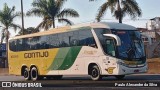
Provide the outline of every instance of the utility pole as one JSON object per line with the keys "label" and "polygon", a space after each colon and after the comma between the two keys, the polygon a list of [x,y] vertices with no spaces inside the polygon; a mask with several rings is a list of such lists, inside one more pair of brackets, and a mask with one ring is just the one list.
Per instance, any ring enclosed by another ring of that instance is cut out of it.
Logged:
{"label": "utility pole", "polygon": [[21,12],[22,16],[21,14],[22,18],[22,35],[24,35],[24,21],[23,8],[23,0],[21,0]]}

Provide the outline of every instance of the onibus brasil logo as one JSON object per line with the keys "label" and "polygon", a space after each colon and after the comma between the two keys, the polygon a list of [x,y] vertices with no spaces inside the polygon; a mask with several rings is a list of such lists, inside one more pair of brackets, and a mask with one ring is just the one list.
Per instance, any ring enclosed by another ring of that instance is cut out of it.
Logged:
{"label": "onibus brasil logo", "polygon": [[29,83],[15,82],[2,82],[2,87],[42,87],[41,83]]}

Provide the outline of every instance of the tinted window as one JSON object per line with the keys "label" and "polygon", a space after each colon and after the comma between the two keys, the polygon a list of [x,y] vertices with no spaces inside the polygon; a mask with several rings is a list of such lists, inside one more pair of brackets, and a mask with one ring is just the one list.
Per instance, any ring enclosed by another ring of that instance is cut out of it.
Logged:
{"label": "tinted window", "polygon": [[81,45],[90,46],[91,44],[95,44],[95,41],[92,34],[90,30],[81,30],[83,31],[79,31],[79,44]]}
{"label": "tinted window", "polygon": [[79,36],[78,38],[79,34],[77,31],[72,31],[74,32],[70,32],[68,33],[69,35],[70,46],[79,46]]}
{"label": "tinted window", "polygon": [[49,35],[48,37],[48,41],[45,42],[49,45],[50,45],[49,48],[55,48],[59,47],[59,42],[58,35],[56,34],[52,35]]}
{"label": "tinted window", "polygon": [[69,38],[67,34],[68,33],[61,33],[59,34],[58,35],[59,43],[59,47],[68,47],[69,45]]}
{"label": "tinted window", "polygon": [[[96,46],[96,44],[93,36],[91,32],[91,30],[87,29],[89,30],[82,30],[82,28],[79,30],[73,31],[62,33],[55,34],[42,36],[31,37],[29,38],[25,38],[14,40],[10,40],[9,42],[10,46],[10,50],[14,51],[18,51],[35,50],[42,49],[57,48],[64,47],[81,46]],[[85,29],[84,27],[83,29]]]}

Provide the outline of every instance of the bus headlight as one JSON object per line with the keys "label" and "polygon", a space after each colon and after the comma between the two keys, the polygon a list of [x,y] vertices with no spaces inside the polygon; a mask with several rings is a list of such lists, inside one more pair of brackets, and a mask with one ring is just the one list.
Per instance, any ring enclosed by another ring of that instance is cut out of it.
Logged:
{"label": "bus headlight", "polygon": [[117,64],[121,65],[126,66],[125,63],[118,61],[117,60]]}

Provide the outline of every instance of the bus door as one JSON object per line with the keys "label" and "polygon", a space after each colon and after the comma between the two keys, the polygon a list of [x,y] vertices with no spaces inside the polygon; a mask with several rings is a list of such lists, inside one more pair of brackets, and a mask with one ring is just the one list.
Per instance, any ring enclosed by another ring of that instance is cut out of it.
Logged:
{"label": "bus door", "polygon": [[108,40],[108,38],[104,40],[104,45],[105,45],[103,49],[105,49],[104,52],[105,52],[107,57],[105,57],[105,60],[103,57],[104,62],[103,60],[104,64],[103,62],[103,67],[104,67],[108,74],[113,74],[113,69],[116,67],[112,65],[115,63],[116,64],[113,60],[116,59],[114,57],[116,56],[115,47],[115,45],[114,40],[109,38]]}

